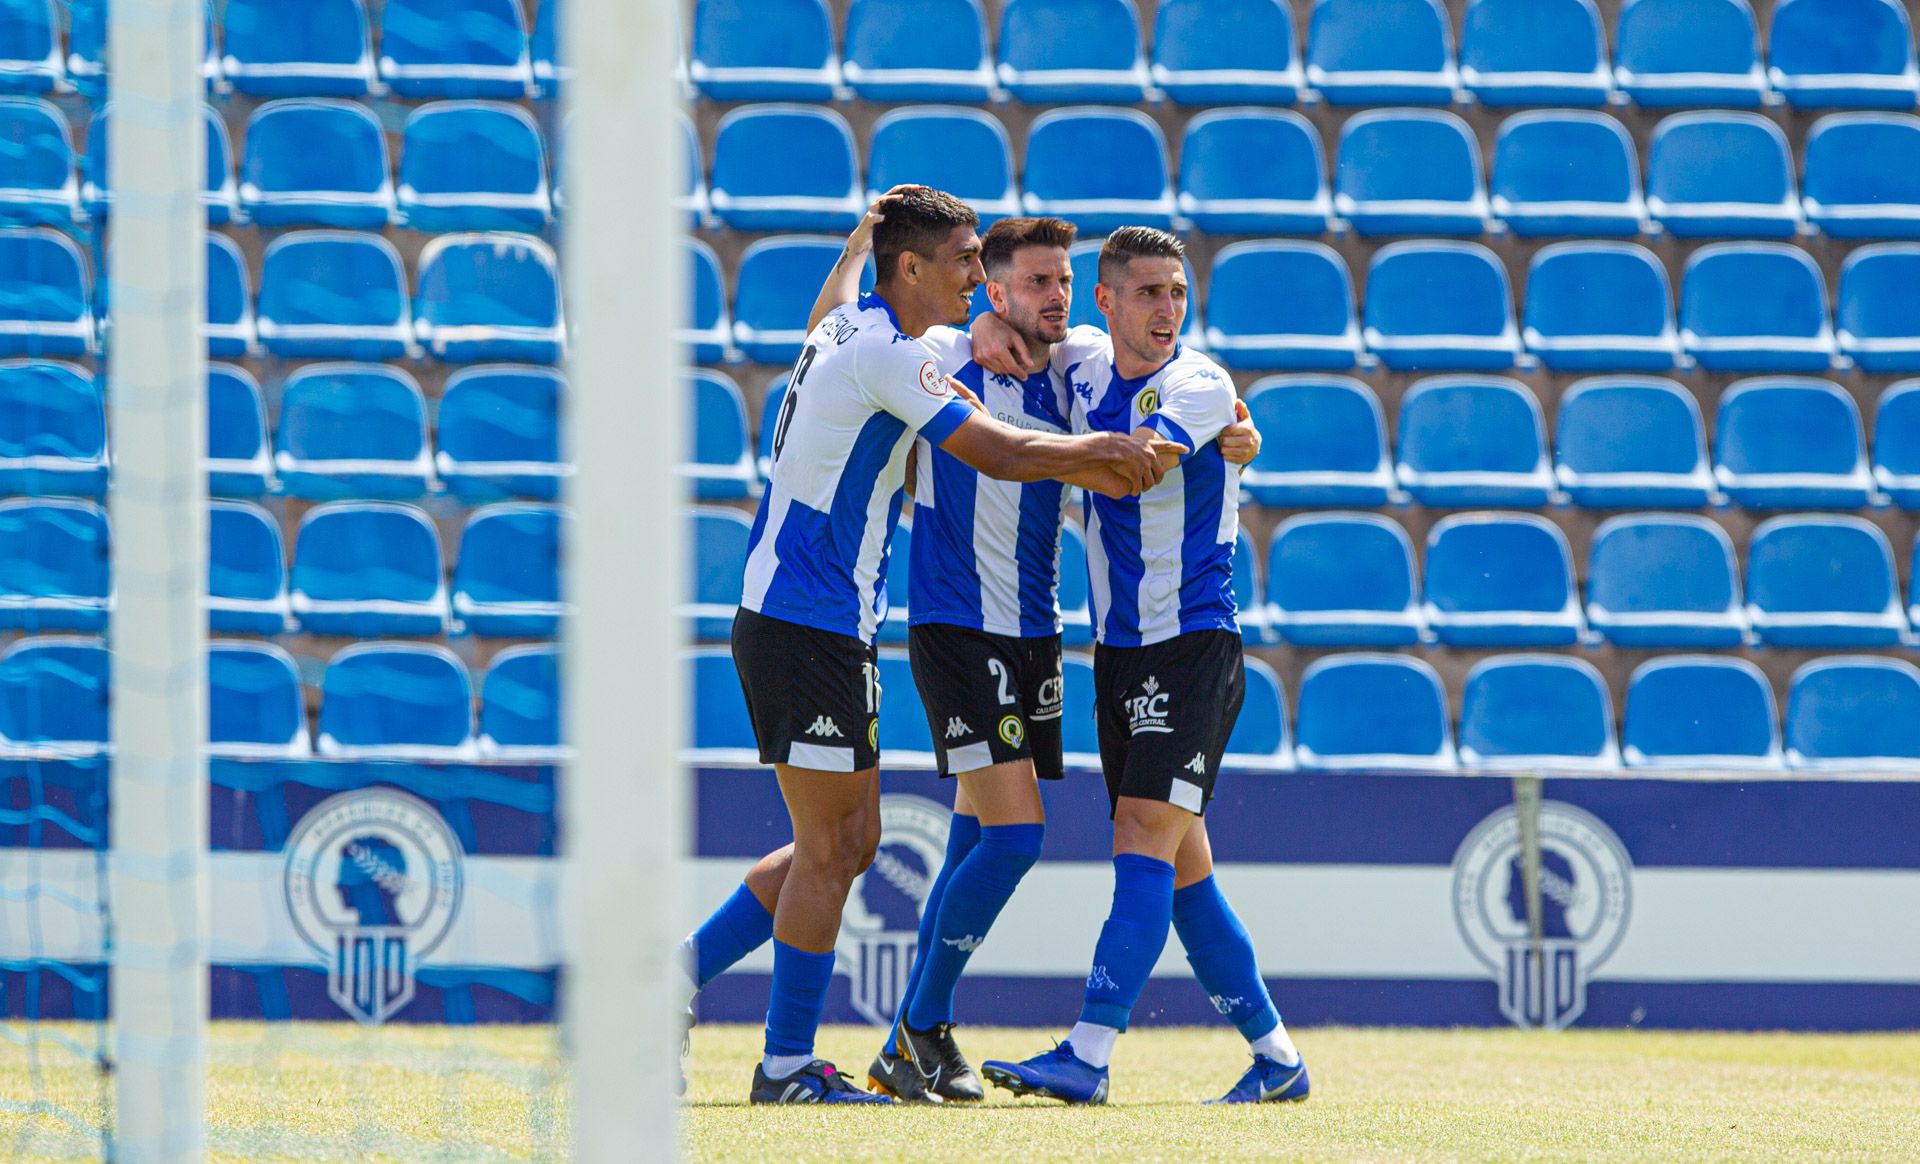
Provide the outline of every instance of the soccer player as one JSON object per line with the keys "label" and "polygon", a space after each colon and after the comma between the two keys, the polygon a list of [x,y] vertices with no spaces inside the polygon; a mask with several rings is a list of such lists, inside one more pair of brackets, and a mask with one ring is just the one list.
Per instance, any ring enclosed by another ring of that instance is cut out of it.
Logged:
{"label": "soccer player", "polygon": [[[870,1086],[905,1100],[969,1101],[985,1098],[982,1086],[953,1037],[954,991],[965,966],[1041,850],[1045,816],[1036,780],[1063,777],[1060,620],[1057,600],[1059,544],[1068,488],[1062,481],[1011,483],[984,477],[958,458],[923,441],[916,446],[909,482],[914,499],[913,584],[909,656],[930,726],[939,774],[958,777],[947,855],[923,905],[917,952],[894,1028],[869,1070]],[[1069,432],[1064,382],[1048,373],[1047,354],[1066,335],[1072,293],[1070,251],[1076,227],[1058,218],[1012,218],[996,221],[983,240],[982,258],[991,305],[1037,356],[1037,369],[1022,376],[991,374],[972,361],[969,337],[955,328],[933,327],[922,337],[947,371],[999,418],[1027,429]],[[856,296],[870,225],[884,216],[890,198],[882,196],[853,235],[814,307],[815,319]],[[1221,434],[1223,452],[1241,464],[1258,451],[1258,433],[1243,422]]]}
{"label": "soccer player", "polygon": [[1215,882],[1204,814],[1244,692],[1242,651],[1232,587],[1232,560],[1237,529],[1238,470],[1223,462],[1217,437],[1235,416],[1233,382],[1210,359],[1179,346],[1187,296],[1182,243],[1160,230],[1133,226],[1113,232],[1102,248],[1095,296],[1112,336],[1077,328],[1054,350],[1052,364],[1069,384],[1074,431],[1160,435],[1191,450],[1160,484],[1136,498],[1087,497],[1087,525],[1095,646],[1096,715],[1102,766],[1113,812],[1115,885],[1111,909],[1096,945],[1079,1020],[1063,1044],[1021,1063],[986,1061],[982,1074],[1014,1092],[1084,1104],[1106,1102],[1111,1051],[1174,927],[1200,984],[1251,1043],[1254,1063],[1218,1103],[1305,1099],[1309,1086],[1306,1069],[1267,993],[1249,936]]}
{"label": "soccer player", "polygon": [[1186,450],[1156,436],[1106,433],[1069,436],[1027,431],[998,422],[959,398],[919,337],[933,324],[964,322],[982,275],[976,214],[951,195],[919,188],[903,193],[874,232],[877,281],[874,293],[833,312],[808,334],[774,432],[772,474],[750,536],[742,605],[733,625],[732,649],[762,762],[773,765],[793,825],[794,844],[762,860],[742,887],[691,939],[696,985],[737,959],[730,947],[747,943],[769,925],[776,952],[764,1050],[749,1096],[754,1103],[891,1102],[858,1088],[812,1050],[833,968],[835,940],[850,883],[871,861],[878,839],[876,626],[884,612],[884,576],[890,539],[902,502],[905,462],[915,433],[995,478],[1022,480],[1084,474],[1125,492],[1158,482],[1164,458]]}

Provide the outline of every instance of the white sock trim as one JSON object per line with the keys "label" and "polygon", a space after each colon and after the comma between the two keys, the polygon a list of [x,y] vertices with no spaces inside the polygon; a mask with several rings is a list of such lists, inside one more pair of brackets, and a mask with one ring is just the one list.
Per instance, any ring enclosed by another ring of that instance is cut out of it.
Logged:
{"label": "white sock trim", "polygon": [[762,1061],[762,1069],[769,1079],[781,1079],[792,1075],[812,1062],[813,1057],[808,1054],[780,1056],[765,1054]]}
{"label": "white sock trim", "polygon": [[1301,1058],[1283,1023],[1266,1034],[1257,1039],[1251,1041],[1251,1049],[1257,1054],[1262,1054],[1286,1067],[1297,1066]]}
{"label": "white sock trim", "polygon": [[1097,1068],[1109,1067],[1113,1048],[1120,1032],[1117,1028],[1077,1021],[1068,1037],[1075,1057]]}

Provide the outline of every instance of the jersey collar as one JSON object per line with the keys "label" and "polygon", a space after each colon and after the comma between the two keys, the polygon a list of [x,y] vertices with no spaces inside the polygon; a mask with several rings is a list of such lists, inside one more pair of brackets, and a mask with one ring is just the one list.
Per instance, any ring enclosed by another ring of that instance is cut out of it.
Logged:
{"label": "jersey collar", "polygon": [[897,333],[905,334],[891,305],[876,292],[870,291],[861,295],[856,302],[856,306],[863,310],[869,310],[877,308],[885,312]]}

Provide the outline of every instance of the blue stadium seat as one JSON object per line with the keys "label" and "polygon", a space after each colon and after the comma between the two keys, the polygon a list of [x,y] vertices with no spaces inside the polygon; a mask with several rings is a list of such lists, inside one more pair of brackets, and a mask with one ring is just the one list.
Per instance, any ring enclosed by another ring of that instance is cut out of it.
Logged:
{"label": "blue stadium seat", "polygon": [[1807,253],[1790,245],[1760,242],[1712,244],[1694,252],[1686,262],[1681,284],[1679,313],[1683,348],[1705,369],[1714,372],[1781,371],[1824,372],[1833,361],[1834,345],[1823,281],[1818,266]]}
{"label": "blue stadium seat", "polygon": [[438,360],[455,363],[495,360],[510,360],[549,364],[560,362],[566,346],[556,259],[550,246],[534,236],[500,233],[469,233],[436,236],[419,255],[413,318],[414,335],[421,348]]}
{"label": "blue stadium seat", "polygon": [[1210,233],[1289,234],[1318,234],[1326,231],[1332,204],[1319,135],[1310,122],[1292,110],[1218,109],[1199,113],[1187,123],[1181,148],[1177,209],[1199,229]]}
{"label": "blue stadium seat", "polygon": [[1069,520],[1062,523],[1058,564],[1059,580],[1055,598],[1061,614],[1063,644],[1070,646],[1090,646],[1094,641],[1089,604],[1087,553],[1084,533],[1075,521]]}
{"label": "blue stadium seat", "polygon": [[709,195],[713,214],[729,228],[746,231],[812,230],[846,232],[857,224],[865,208],[852,131],[843,117],[831,109],[801,105],[772,104],[743,106],[723,116],[716,132]]}
{"label": "blue stadium seat", "polygon": [[1840,352],[1864,371],[1875,375],[1920,372],[1920,243],[1891,243],[1865,246],[1852,251],[1840,268],[1835,305],[1836,340]]}
{"label": "blue stadium seat", "polygon": [[1441,644],[1458,647],[1503,646],[1563,646],[1577,643],[1583,629],[1580,603],[1576,591],[1571,553],[1564,535],[1550,520],[1528,513],[1477,512],[1444,517],[1431,528],[1426,542],[1423,616]]}
{"label": "blue stadium seat", "polygon": [[[690,119],[682,112],[676,119],[683,138],[685,186],[676,197],[676,205],[687,213],[687,225],[691,228],[698,228],[708,224],[710,208],[706,183],[706,171],[700,139]],[[542,160],[541,183],[545,185],[546,163]],[[407,173],[403,157],[402,181],[404,190]],[[489,166],[488,180],[493,181],[494,169]]]}
{"label": "blue stadium seat", "polygon": [[1545,105],[1602,105],[1613,87],[1599,15],[1592,0],[1470,0],[1463,16],[1460,49],[1460,76],[1465,89],[1486,106]]}
{"label": "blue stadium seat", "polygon": [[1609,695],[1599,672],[1586,660],[1560,655],[1518,654],[1485,659],[1469,670],[1462,694],[1459,733],[1459,757],[1462,767],[1495,771],[1579,771],[1612,769],[1618,762]]}
{"label": "blue stadium seat", "polygon": [[110,532],[106,511],[92,501],[76,499],[20,499],[0,500],[0,627],[31,632],[54,630],[105,631],[113,602],[110,563]]}
{"label": "blue stadium seat", "polygon": [[1304,74],[1295,50],[1296,35],[1291,10],[1285,0],[1163,0],[1156,10],[1153,58],[1150,73],[1154,84],[1175,103],[1197,106],[1240,104],[1293,105],[1304,85]]}
{"label": "blue stadium seat", "polygon": [[[203,120],[206,132],[205,175],[201,199],[210,224],[223,225],[239,218],[238,192],[231,141],[223,118],[210,107],[203,107]],[[97,113],[88,127],[81,197],[81,202],[87,213],[96,218],[104,218],[110,210],[111,192],[108,152],[110,107]]]}
{"label": "blue stadium seat", "polygon": [[1032,104],[1087,102],[1127,104],[1143,101],[1147,74],[1136,9],[1129,0],[1008,0],[1002,11],[999,34],[997,74],[1001,84],[1015,99]]}
{"label": "blue stadium seat", "polygon": [[682,476],[691,480],[693,497],[705,500],[745,499],[759,493],[759,476],[748,431],[745,401],[738,386],[722,373],[697,368],[686,373],[691,399],[689,407],[690,435],[688,455],[679,468]]}
{"label": "blue stadium seat", "polygon": [[1235,549],[1232,560],[1233,590],[1238,614],[1237,618],[1244,642],[1253,647],[1269,645],[1275,640],[1270,626],[1266,592],[1261,573],[1261,562],[1247,529],[1243,527],[1236,531]]}
{"label": "blue stadium seat", "polygon": [[1323,657],[1309,664],[1302,675],[1296,717],[1296,766],[1310,770],[1445,770],[1454,767],[1456,758],[1445,692],[1437,673],[1424,660],[1401,654],[1354,653]]}
{"label": "blue stadium seat", "polygon": [[1035,119],[1028,134],[1022,204],[1028,215],[1061,217],[1073,221],[1084,234],[1104,234],[1127,224],[1172,228],[1174,197],[1169,176],[1166,144],[1157,123],[1136,109],[1081,108],[1051,110]]}
{"label": "blue stadium seat", "polygon": [[0,156],[6,164],[0,167],[0,222],[57,225],[69,224],[79,214],[78,185],[68,123],[57,107],[42,99],[27,97],[0,97]]}
{"label": "blue stadium seat", "polygon": [[1847,113],[1829,115],[1816,121],[1805,137],[1801,191],[1804,218],[1832,238],[1920,238],[1920,118],[1895,113]]}
{"label": "blue stadium seat", "polygon": [[1005,129],[993,115],[978,110],[949,106],[918,106],[890,110],[875,121],[870,144],[865,196],[869,202],[900,183],[927,184],[966,200],[980,215],[982,233],[993,220],[1018,214],[1020,206],[1011,146]]}
{"label": "blue stadium seat", "polygon": [[[1359,357],[1360,337],[1350,276],[1339,254],[1320,242],[1267,240],[1231,244],[1217,252],[1207,290],[1206,350],[1221,362],[1233,369],[1306,368],[1336,370],[1351,368]],[[1091,287],[1079,287],[1079,295],[1091,298]]]}
{"label": "blue stadium seat", "polygon": [[1587,508],[1700,508],[1712,503],[1713,481],[1708,463],[1704,425],[1697,402],[1689,391],[1669,379],[1634,376],[1592,377],[1572,384],[1561,397],[1555,422],[1557,483],[1576,505]]}
{"label": "blue stadium seat", "polygon": [[393,210],[394,196],[383,128],[367,107],[359,102],[336,99],[287,99],[267,103],[256,109],[247,124],[245,155],[240,174],[239,201],[249,219],[260,226],[315,225],[378,230],[386,225]]}
{"label": "blue stadium seat", "polygon": [[993,95],[994,73],[988,50],[985,18],[978,0],[855,0],[846,16],[843,75],[848,87],[861,99],[874,102],[945,101],[984,103]]}
{"label": "blue stadium seat", "polygon": [[1492,214],[1520,237],[1579,235],[1629,236],[1641,232],[1645,216],[1636,148],[1625,129],[1608,114],[1575,110],[1540,110],[1513,115],[1503,122],[1494,141],[1490,181]]}
{"label": "blue stadium seat", "polygon": [[409,505],[387,502],[335,502],[315,507],[301,518],[295,542],[290,585],[290,609],[306,633],[371,637],[382,635],[437,635],[443,632],[448,612],[448,597],[442,570],[443,557],[436,528],[423,512]]}
{"label": "blue stadium seat", "polygon": [[52,0],[6,0],[0,7],[0,91],[23,93],[45,93],[61,88],[65,80],[59,41],[60,24]]}
{"label": "blue stadium seat", "polygon": [[1334,179],[1334,211],[1363,237],[1411,234],[1479,235],[1486,228],[1488,209],[1477,146],[1467,125],[1451,112],[1432,110],[1368,110],[1349,118],[1342,128]]}
{"label": "blue stadium seat", "polygon": [[1779,127],[1759,113],[1702,111],[1670,115],[1655,127],[1649,148],[1647,180],[1647,207],[1654,220],[1675,237],[1792,237],[1798,228],[1800,207],[1794,186],[1789,144]]}
{"label": "blue stadium seat", "polygon": [[277,520],[257,505],[247,502],[215,500],[209,503],[207,606],[211,632],[277,636],[290,628],[290,617],[285,550]]}
{"label": "blue stadium seat", "polygon": [[1773,89],[1794,109],[1847,108],[1913,109],[1920,84],[1920,70],[1916,70],[1912,31],[1907,12],[1897,0],[1785,0],[1774,9],[1769,35],[1769,77]]}
{"label": "blue stadium seat", "polygon": [[1715,425],[1715,477],[1720,487],[1735,503],[1747,508],[1863,508],[1871,502],[1872,487],[1859,413],[1851,394],[1829,381],[1792,377],[1758,377],[1736,382],[1721,394]]}
{"label": "blue stadium seat", "polygon": [[731,340],[732,324],[728,316],[726,289],[718,258],[710,246],[702,240],[683,237],[681,243],[683,258],[689,269],[688,317],[685,326],[676,329],[676,339],[686,350],[686,358],[694,363],[709,364],[722,362],[726,358]]}
{"label": "blue stadium seat", "polygon": [[566,511],[551,505],[523,502],[502,502],[481,507],[470,515],[462,533],[451,585],[451,609],[458,628],[480,636],[554,638],[568,606],[561,601],[559,566],[566,536]]}
{"label": "blue stadium seat", "polygon": [[1364,336],[1366,345],[1393,371],[1437,369],[1503,370],[1514,364],[1519,340],[1505,268],[1493,253],[1475,242],[1414,241],[1389,244],[1375,253],[1366,284]]}
{"label": "blue stadium seat", "polygon": [[1545,421],[1537,400],[1526,386],[1507,378],[1479,376],[1436,376],[1415,382],[1403,397],[1399,413],[1396,471],[1401,486],[1417,504],[1430,507],[1512,506],[1545,507],[1551,499],[1553,479],[1548,462]]}
{"label": "blue stadium seat", "polygon": [[1244,694],[1241,707],[1224,750],[1222,767],[1263,771],[1282,771],[1293,767],[1293,749],[1287,724],[1285,695],[1280,679],[1264,661],[1248,655],[1244,661]]}
{"label": "blue stadium seat", "polygon": [[1787,762],[1793,768],[1861,772],[1920,769],[1920,671],[1905,660],[1880,657],[1837,657],[1808,662],[1795,672],[1790,683],[1784,727]]}
{"label": "blue stadium seat", "polygon": [[207,342],[207,355],[218,358],[243,358],[252,353],[256,340],[257,323],[245,257],[231,238],[210,230],[206,236],[206,317],[201,331]]}
{"label": "blue stadium seat", "polygon": [[529,365],[484,365],[462,369],[447,379],[439,404],[434,464],[438,477],[455,496],[469,505],[512,497],[555,500],[572,469],[560,459],[560,405],[566,390],[566,379],[554,369]]}
{"label": "blue stadium seat", "polygon": [[[397,192],[397,207],[406,224],[417,231],[504,230],[541,231],[552,217],[547,158],[538,126],[529,114],[518,106],[501,102],[457,101],[429,104],[412,111],[405,125]],[[705,205],[697,142],[693,144],[690,172],[694,213]]]}
{"label": "blue stadium seat", "polygon": [[108,466],[103,400],[91,374],[73,364],[33,360],[0,361],[0,494],[101,497],[107,486]]}
{"label": "blue stadium seat", "polygon": [[699,0],[695,9],[689,77],[703,95],[715,101],[760,100],[831,101],[840,76],[832,20],[824,0]]}
{"label": "blue stadium seat", "polygon": [[[537,96],[547,98],[558,97],[563,82],[571,78],[571,69],[561,60],[558,10],[564,6],[564,0],[539,0],[530,37],[529,53],[531,60],[531,71]],[[686,67],[683,48],[675,72],[684,87]]]}
{"label": "blue stadium seat", "polygon": [[1767,89],[1759,61],[1757,25],[1747,0],[1626,0],[1618,18],[1615,41],[1615,84],[1641,107],[1713,106],[1758,107]]}
{"label": "blue stadium seat", "polygon": [[381,13],[379,68],[381,78],[397,96],[411,100],[435,98],[518,98],[527,95],[534,86],[528,54],[528,37],[520,0],[386,0]]}
{"label": "blue stadium seat", "polygon": [[1896,504],[1906,510],[1920,509],[1920,378],[1897,382],[1885,390],[1878,401],[1873,429],[1873,469],[1876,485]]}
{"label": "blue stadium seat", "polygon": [[311,747],[297,664],[281,647],[270,643],[228,640],[209,643],[207,664],[209,731],[207,751],[210,756],[245,759],[306,759]]}
{"label": "blue stadium seat", "polygon": [[[746,248],[739,261],[732,327],[735,346],[752,362],[774,365],[790,364],[798,357],[807,332],[807,318],[818,291],[842,251],[842,240],[804,236],[777,236],[756,241]],[[871,287],[871,263],[865,285]]]}
{"label": "blue stadium seat", "polygon": [[679,612],[690,621],[695,640],[726,640],[741,600],[752,522],[747,514],[738,509],[715,506],[694,506],[688,511],[687,536],[689,571],[685,600]]}
{"label": "blue stadium seat", "polygon": [[1375,513],[1338,512],[1296,515],[1275,528],[1269,547],[1267,578],[1268,618],[1278,638],[1293,646],[1411,646],[1419,640],[1423,624],[1418,604],[1412,545],[1402,527],[1391,519]]}
{"label": "blue stadium seat", "polygon": [[1770,684],[1759,668],[1745,659],[1708,656],[1678,656],[1650,660],[1635,669],[1628,683],[1622,729],[1622,757],[1629,768],[1773,770],[1783,763],[1775,702]]}
{"label": "blue stadium seat", "polygon": [[561,679],[557,650],[552,645],[521,645],[496,653],[484,676],[481,689],[478,748],[482,757],[538,762],[565,759],[570,753],[563,743]]}
{"label": "blue stadium seat", "polygon": [[1619,242],[1568,242],[1549,245],[1536,252],[1528,273],[1525,295],[1523,340],[1528,348],[1552,371],[1665,371],[1673,367],[1678,355],[1678,336],[1666,270],[1658,258],[1638,244]]}
{"label": "blue stadium seat", "polygon": [[1242,473],[1242,487],[1257,503],[1276,507],[1385,505],[1394,490],[1394,475],[1386,447],[1386,427],[1379,400],[1365,383],[1347,377],[1319,375],[1289,375],[1263,378],[1249,388],[1244,399],[1263,438],[1261,453]]}
{"label": "blue stadium seat", "polygon": [[1875,525],[1851,515],[1792,515],[1770,519],[1755,528],[1748,546],[1746,584],[1749,619],[1760,642],[1775,647],[1829,649],[1882,648],[1905,644],[1910,640],[1907,616],[1902,607],[1893,552],[1885,534]]}
{"label": "blue stadium seat", "polygon": [[0,286],[6,289],[0,300],[0,355],[84,356],[93,348],[94,324],[87,264],[78,247],[66,236],[46,227],[0,229]]}
{"label": "blue stadium seat", "polygon": [[1589,624],[1601,640],[1626,648],[1738,648],[1745,639],[1746,625],[1732,540],[1716,522],[1696,514],[1628,514],[1603,521],[1594,535],[1587,576],[1586,611]]}
{"label": "blue stadium seat", "polygon": [[222,75],[238,93],[258,97],[314,95],[360,96],[376,85],[375,62],[369,46],[368,18],[362,0],[229,0],[224,9]]}
{"label": "blue stadium seat", "polygon": [[435,644],[365,643],[347,647],[333,656],[324,673],[316,751],[323,756],[343,759],[444,761],[469,759],[473,751],[473,716],[471,683],[466,667],[446,648]]}
{"label": "blue stadium seat", "polygon": [[[68,79],[80,92],[90,97],[99,96],[104,88],[106,69],[107,0],[68,0],[69,22],[65,65]],[[208,87],[213,88],[218,78],[218,56],[213,44],[215,25],[208,4],[205,25],[207,52],[203,68],[207,75]]]}
{"label": "blue stadium seat", "polygon": [[314,500],[357,498],[412,499],[426,493],[433,483],[425,401],[414,377],[394,366],[334,363],[305,366],[285,380],[275,434],[274,466],[279,483],[289,496]]}
{"label": "blue stadium seat", "polygon": [[878,654],[879,683],[883,692],[878,713],[878,747],[884,762],[890,769],[904,766],[932,768],[934,761],[932,738],[923,704],[915,684],[907,652],[899,649],[883,649]]}
{"label": "blue stadium seat", "polygon": [[1090,656],[1077,652],[1065,652],[1062,659],[1064,697],[1062,719],[1063,749],[1070,765],[1095,767],[1099,765],[1095,703],[1094,669]]}
{"label": "blue stadium seat", "polygon": [[261,261],[257,323],[260,340],[269,353],[284,358],[396,359],[409,353],[408,300],[400,254],[378,233],[314,230],[285,233],[267,246]]}
{"label": "blue stadium seat", "polygon": [[270,489],[271,461],[265,408],[259,384],[247,370],[230,364],[214,363],[208,366],[207,410],[208,444],[205,464],[208,471],[208,491],[214,495],[258,497]]}
{"label": "blue stadium seat", "polygon": [[1306,43],[1307,81],[1325,99],[1335,105],[1449,104],[1454,100],[1457,78],[1448,16],[1437,0],[1316,0],[1310,15]]}
{"label": "blue stadium seat", "polygon": [[690,699],[691,741],[703,762],[757,762],[758,753],[742,690],[729,647],[695,648],[683,653]]}
{"label": "blue stadium seat", "polygon": [[108,751],[111,693],[109,652],[97,639],[66,636],[47,636],[16,640],[0,658],[0,745],[70,756],[94,756]]}

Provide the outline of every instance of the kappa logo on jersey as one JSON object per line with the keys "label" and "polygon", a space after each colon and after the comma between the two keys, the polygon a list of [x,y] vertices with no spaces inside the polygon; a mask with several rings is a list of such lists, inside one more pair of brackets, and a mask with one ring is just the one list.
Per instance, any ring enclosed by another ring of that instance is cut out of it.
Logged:
{"label": "kappa logo on jersey", "polygon": [[948,395],[950,391],[945,377],[933,361],[925,361],[919,370],[919,384],[922,390],[932,396],[939,397]]}
{"label": "kappa logo on jersey", "polygon": [[1020,747],[1024,740],[1024,728],[1018,716],[1008,715],[1001,720],[997,729],[999,737],[1010,747]]}
{"label": "kappa logo on jersey", "polygon": [[817,736],[844,738],[843,734],[835,721],[830,717],[823,715],[818,715],[805,734]]}
{"label": "kappa logo on jersey", "polygon": [[1149,676],[1141,685],[1142,695],[1128,698],[1124,701],[1128,714],[1130,735],[1137,735],[1144,732],[1157,733],[1171,733],[1172,729],[1169,723],[1170,692],[1162,692],[1155,676]]}
{"label": "kappa logo on jersey", "polygon": [[950,740],[960,738],[972,734],[972,729],[958,715],[950,718],[945,731],[945,737]]}
{"label": "kappa logo on jersey", "polygon": [[1136,409],[1143,418],[1157,412],[1160,404],[1158,388],[1148,387],[1142,391],[1136,401]]}
{"label": "kappa logo on jersey", "polygon": [[1204,753],[1198,753],[1183,767],[1203,777],[1206,773],[1206,758]]}
{"label": "kappa logo on jersey", "polygon": [[1090,402],[1093,396],[1093,385],[1091,379],[1085,380],[1070,380],[1071,391],[1078,397]]}

